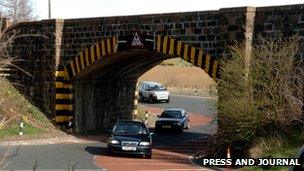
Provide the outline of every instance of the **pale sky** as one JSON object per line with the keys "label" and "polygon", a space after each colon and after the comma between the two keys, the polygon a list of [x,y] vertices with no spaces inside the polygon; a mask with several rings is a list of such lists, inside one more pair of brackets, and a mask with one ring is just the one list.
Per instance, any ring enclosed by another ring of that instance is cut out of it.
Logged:
{"label": "pale sky", "polygon": [[[130,15],[141,14],[162,13],[175,12],[192,11],[196,11],[217,10],[221,8],[233,7],[250,6],[267,6],[276,5],[299,4],[304,4],[304,0],[51,0],[52,6],[52,18],[77,18],[96,17],[109,16]],[[39,16],[40,19],[48,19],[48,0],[32,0],[36,12]]]}

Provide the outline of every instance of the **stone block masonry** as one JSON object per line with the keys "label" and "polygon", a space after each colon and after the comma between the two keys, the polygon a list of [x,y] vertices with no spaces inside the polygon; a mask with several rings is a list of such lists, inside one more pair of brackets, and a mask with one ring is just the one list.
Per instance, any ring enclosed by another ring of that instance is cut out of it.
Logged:
{"label": "stone block masonry", "polygon": [[[304,48],[303,44],[304,28],[304,4],[285,6],[227,8],[211,11],[203,11],[179,13],[159,14],[130,16],[72,19],[48,20],[20,23],[10,26],[8,32],[14,30],[21,36],[15,39],[9,51],[10,55],[21,59],[15,63],[30,74],[29,75],[17,70],[12,73],[10,78],[26,96],[51,118],[56,115],[55,109],[63,106],[56,105],[57,96],[60,102],[77,104],[81,101],[88,106],[75,105],[75,109],[69,109],[69,116],[78,116],[86,110],[91,111],[83,118],[78,118],[80,132],[90,132],[105,127],[95,125],[102,124],[109,126],[111,118],[123,117],[124,118],[131,118],[134,107],[135,90],[136,80],[112,80],[99,78],[98,80],[91,79],[86,82],[75,80],[64,82],[59,78],[64,67],[84,50],[104,39],[111,37],[118,37],[128,36],[132,31],[137,30],[144,34],[154,36],[161,35],[168,36],[197,48],[201,48],[213,58],[218,59],[229,57],[229,47],[237,42],[244,42],[246,50],[246,58],[248,69],[250,64],[251,47],[255,44],[255,40],[262,38],[290,37],[297,36],[301,42],[299,56],[303,58]],[[118,87],[119,92],[106,86]],[[69,90],[69,92],[57,93],[62,89]],[[87,123],[96,124],[92,127],[88,127]],[[93,104],[100,106],[93,109]],[[70,92],[75,93],[73,98]],[[98,95],[102,91],[104,95]],[[98,121],[94,121],[94,116]],[[105,116],[109,120],[104,120]]]}
{"label": "stone block masonry", "polygon": [[113,122],[119,119],[132,119],[133,105],[134,93],[136,89],[136,80],[125,81],[105,80],[79,80],[74,83],[75,89],[75,107],[76,129],[77,132],[85,134],[90,133],[95,133],[103,131],[105,132],[106,128],[110,128],[113,126]]}

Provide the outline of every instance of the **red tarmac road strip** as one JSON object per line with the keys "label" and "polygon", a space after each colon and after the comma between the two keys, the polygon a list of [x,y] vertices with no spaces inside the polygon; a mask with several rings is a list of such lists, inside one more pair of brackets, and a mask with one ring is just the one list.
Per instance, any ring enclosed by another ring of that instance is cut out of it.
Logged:
{"label": "red tarmac road strip", "polygon": [[[202,125],[210,123],[212,121],[212,117],[207,116],[197,113],[187,113],[189,114],[190,126],[193,127]],[[147,110],[149,114],[151,114],[155,116],[159,115],[164,109],[160,108],[150,108],[144,107],[143,110]]]}
{"label": "red tarmac road strip", "polygon": [[[189,160],[190,156],[196,152],[205,148],[204,143],[207,140],[203,137],[197,139],[193,139],[183,143],[170,146],[157,147],[153,149],[152,159],[146,159],[139,157],[110,156],[105,154],[99,155],[94,155],[94,164],[99,167],[112,171],[120,171],[151,170],[155,170],[159,171],[164,170],[186,171],[209,170],[204,168],[197,166]],[[51,138],[50,139],[30,140],[13,141],[7,142],[2,142],[2,145],[31,145],[54,144],[84,143],[93,143],[106,142],[107,138],[105,135],[84,137],[78,136],[76,137],[69,135],[68,136]],[[198,126],[210,123],[213,119],[210,117],[195,113],[189,113],[190,125],[192,127]],[[148,112],[154,115],[158,115],[164,109],[158,108],[147,108]]]}
{"label": "red tarmac road strip", "polygon": [[[146,159],[138,157],[127,157],[116,155],[118,156],[107,156],[106,154],[97,156],[94,157],[94,163],[99,167],[112,171],[129,171],[154,170],[160,171],[164,170],[181,171],[188,171],[209,170],[198,166],[194,165],[196,164],[191,163],[189,159],[191,154],[193,154],[197,151],[205,148],[203,145],[205,140],[204,138],[200,139],[189,140],[189,142],[184,142],[183,144],[175,145],[171,147],[166,146],[164,147],[157,147],[153,149],[152,155],[152,159]],[[190,125],[192,127],[198,126],[210,123],[213,119],[210,117],[195,113],[189,113]],[[145,110],[148,110],[149,114],[156,115],[160,114],[164,110],[160,108],[145,108]]]}
{"label": "red tarmac road strip", "polygon": [[192,164],[189,160],[189,156],[187,155],[155,149],[153,149],[153,154],[152,159],[146,159],[138,157],[139,158],[129,158],[121,156],[109,156],[105,155],[95,156],[94,161],[95,164],[99,167],[104,168],[111,171],[123,171],[121,170],[127,171],[154,170],[158,170],[156,171],[163,170],[196,170],[194,171],[203,170],[207,170]]}

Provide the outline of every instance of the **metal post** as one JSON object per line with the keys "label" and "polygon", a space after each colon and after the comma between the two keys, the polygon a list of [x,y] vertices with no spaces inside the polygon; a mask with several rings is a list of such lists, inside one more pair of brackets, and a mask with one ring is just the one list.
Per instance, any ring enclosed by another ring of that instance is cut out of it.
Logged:
{"label": "metal post", "polygon": [[50,16],[48,16],[50,20],[51,18],[51,0],[48,0],[48,13],[49,11],[48,15]]}
{"label": "metal post", "polygon": [[22,119],[19,126],[20,126],[19,129],[19,135],[23,135],[22,128],[23,130],[24,126],[23,119]]}
{"label": "metal post", "polygon": [[146,109],[145,118],[145,123],[147,126],[148,122],[148,111]]}

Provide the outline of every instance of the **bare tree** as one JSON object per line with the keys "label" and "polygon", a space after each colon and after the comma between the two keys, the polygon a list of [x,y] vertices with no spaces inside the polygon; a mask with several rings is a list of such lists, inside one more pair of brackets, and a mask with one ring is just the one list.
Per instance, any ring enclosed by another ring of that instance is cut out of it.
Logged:
{"label": "bare tree", "polygon": [[[12,34],[7,34],[9,35],[4,34],[5,31],[1,32],[0,33],[0,84],[5,78],[5,73],[9,67],[12,63],[13,59],[7,55],[6,50],[7,52],[7,49],[12,42],[16,34],[14,33],[16,32],[12,32]],[[0,97],[0,130],[2,130],[6,125],[9,122],[13,119],[16,117],[8,118],[2,113],[3,109],[3,103],[5,99],[4,97]],[[0,169],[4,169],[4,168],[8,163],[8,159],[10,155],[10,151],[8,150],[4,152],[1,152],[0,155]],[[3,89],[0,90],[3,91]],[[2,145],[1,142],[0,145]]]}
{"label": "bare tree", "polygon": [[32,4],[30,0],[0,0],[0,13],[1,17],[6,17],[12,19],[12,22],[15,23],[25,21],[33,20],[37,18],[38,17],[34,15],[34,10],[33,12]]}

